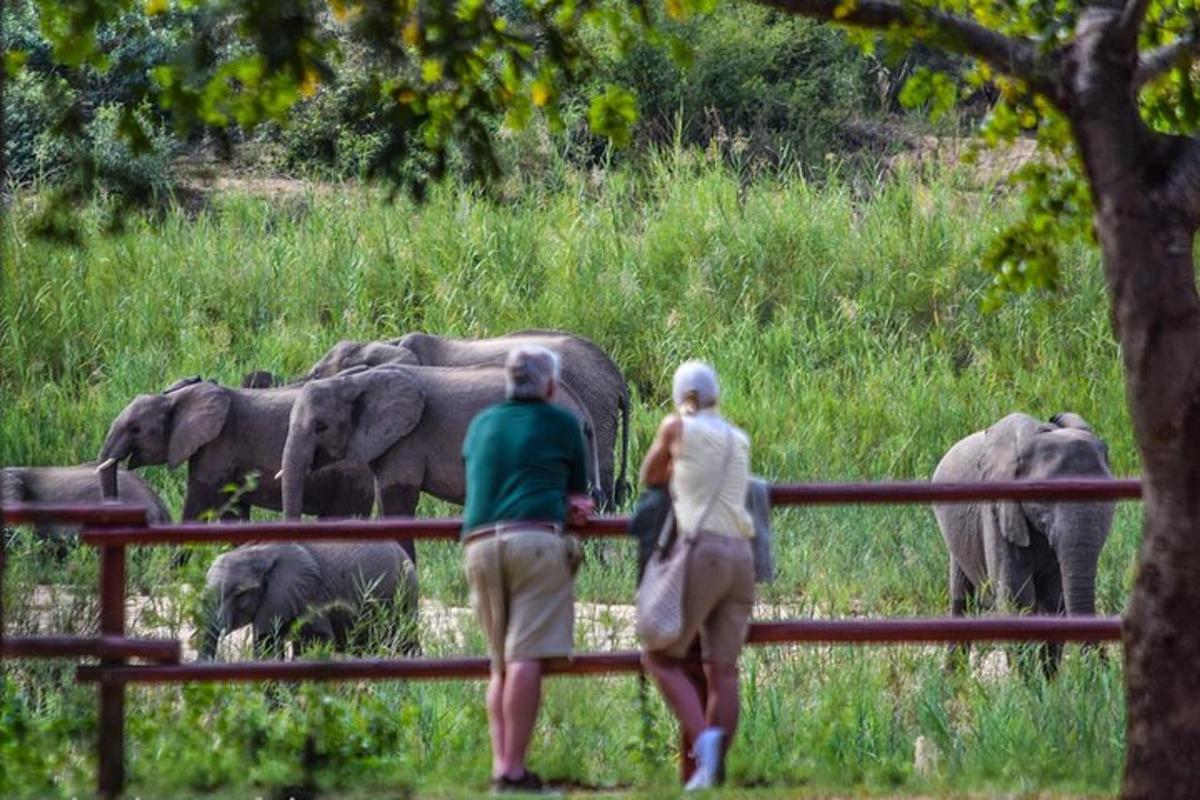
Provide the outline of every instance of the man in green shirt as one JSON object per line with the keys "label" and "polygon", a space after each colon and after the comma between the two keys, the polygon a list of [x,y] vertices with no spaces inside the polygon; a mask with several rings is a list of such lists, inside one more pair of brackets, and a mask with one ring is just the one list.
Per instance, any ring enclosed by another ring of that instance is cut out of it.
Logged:
{"label": "man in green shirt", "polygon": [[573,639],[573,573],[569,563],[569,546],[563,535],[564,523],[581,524],[593,508],[587,492],[587,466],[582,430],[576,418],[553,402],[559,379],[558,356],[542,346],[523,346],[511,351],[506,362],[507,401],[482,412],[470,424],[463,446],[466,486],[463,532],[465,570],[473,607],[487,638],[493,666],[486,701],[493,757],[492,782],[496,790],[537,791],[542,781],[524,765],[540,702],[542,674],[547,661],[570,657]]}

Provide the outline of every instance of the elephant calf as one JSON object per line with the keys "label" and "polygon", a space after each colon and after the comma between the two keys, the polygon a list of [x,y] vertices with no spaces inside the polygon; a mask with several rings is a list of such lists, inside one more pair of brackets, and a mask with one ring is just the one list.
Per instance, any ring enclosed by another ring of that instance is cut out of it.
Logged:
{"label": "elephant calf", "polygon": [[[996,501],[979,503],[935,504],[933,510],[950,555],[949,582],[952,615],[964,615],[969,601],[979,593],[984,606],[1052,614],[1093,615],[1095,610],[1095,583],[1098,560],[1113,523],[1113,502]],[[1072,413],[1058,414],[1047,423],[1016,412],[956,443],[941,460],[933,476],[933,482],[965,482],[1027,479],[1040,480],[1072,477],[1111,478],[1105,444],[1082,418]],[[1058,647],[1048,649],[1047,672],[1057,667]]]}
{"label": "elephant calf", "polygon": [[399,613],[400,650],[411,655],[417,648],[416,629],[418,596],[416,571],[406,552],[395,542],[362,543],[274,543],[245,546],[220,555],[208,569],[205,593],[209,615],[199,629],[199,651],[201,658],[214,658],[220,636],[252,624],[255,654],[281,656],[285,639],[301,642],[330,642],[338,652],[365,646],[368,626],[361,624],[367,605],[375,604]]}
{"label": "elephant calf", "polygon": [[[94,463],[70,466],[22,467],[8,467],[0,470],[0,499],[4,504],[23,502],[42,502],[96,504],[102,502],[102,488]],[[117,499],[125,503],[142,506],[146,511],[147,521],[152,524],[171,522],[170,513],[161,499],[142,477],[121,469],[116,474]],[[39,533],[46,536],[58,536],[64,532],[60,526],[46,524],[37,526]]]}

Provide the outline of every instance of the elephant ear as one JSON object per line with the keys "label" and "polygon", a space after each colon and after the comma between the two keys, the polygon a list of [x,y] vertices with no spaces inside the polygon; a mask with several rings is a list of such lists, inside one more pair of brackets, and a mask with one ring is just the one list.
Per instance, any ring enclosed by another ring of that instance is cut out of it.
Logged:
{"label": "elephant ear", "polygon": [[172,408],[168,445],[168,464],[172,469],[186,461],[201,447],[214,439],[221,431],[225,424],[230,404],[230,395],[223,387],[207,382],[175,390],[169,396]]}
{"label": "elephant ear", "polygon": [[[1023,479],[1027,476],[1033,440],[1040,427],[1036,420],[1021,414],[1012,414],[996,423],[985,431],[985,443],[980,462],[980,474],[984,481],[1007,481]],[[983,525],[993,527],[991,533],[1017,546],[1026,546],[1030,544],[1029,523],[1020,503],[1016,501],[995,501],[990,504],[989,510],[982,515]]]}
{"label": "elephant ear", "polygon": [[408,349],[389,342],[371,342],[363,347],[361,353],[361,362],[371,367],[387,364],[419,365],[416,356]]}
{"label": "elephant ear", "polygon": [[1070,428],[1082,430],[1090,433],[1094,433],[1093,428],[1078,414],[1071,412],[1059,412],[1050,418],[1051,423],[1060,428]]}
{"label": "elephant ear", "polygon": [[261,600],[253,621],[256,632],[286,634],[289,626],[298,618],[304,615],[310,606],[323,603],[322,576],[318,564],[306,548],[296,543],[264,548],[258,555],[255,566],[260,572],[262,584]]}
{"label": "elephant ear", "polygon": [[359,463],[369,463],[377,459],[399,439],[412,431],[418,423],[424,410],[425,396],[423,390],[411,373],[404,369],[383,367],[372,369],[347,379],[355,382],[357,392],[352,402],[352,430],[347,443],[346,458]]}

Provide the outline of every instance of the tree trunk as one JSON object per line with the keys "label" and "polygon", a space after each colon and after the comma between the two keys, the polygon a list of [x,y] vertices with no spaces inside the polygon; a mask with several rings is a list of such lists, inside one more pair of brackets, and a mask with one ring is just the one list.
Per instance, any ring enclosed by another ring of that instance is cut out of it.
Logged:
{"label": "tree trunk", "polygon": [[[1144,220],[1134,226],[1129,220],[1102,224],[1103,211],[1097,216],[1125,364],[1127,394],[1142,465],[1144,524],[1139,571],[1125,620],[1125,669],[1127,704],[1125,797],[1164,800],[1200,797],[1200,605],[1200,416],[1197,404],[1197,356],[1200,352],[1200,301],[1196,296],[1190,226]],[[1163,209],[1158,219],[1170,220],[1173,214]]]}
{"label": "tree trunk", "polygon": [[1140,121],[1133,79],[1137,61],[1136,36],[1119,30],[1118,13],[1095,6],[1081,16],[1067,69],[1068,114],[1087,173],[1095,206],[1094,226],[1101,245],[1114,329],[1121,345],[1127,400],[1142,466],[1144,525],[1138,575],[1125,617],[1124,644],[1127,713],[1124,797],[1164,800],[1200,797],[1200,577],[1200,353],[1200,298],[1197,294],[1193,248],[1198,216],[1198,142],[1153,133]]}
{"label": "tree trunk", "polygon": [[[1200,407],[1197,392],[1197,357],[1200,353],[1200,299],[1196,293],[1192,244],[1195,226],[1174,208],[1157,202],[1144,170],[1128,171],[1138,179],[1113,185],[1114,192],[1096,192],[1096,227],[1103,249],[1106,274],[1111,293],[1113,320],[1122,348],[1128,402],[1142,465],[1144,525],[1139,571],[1126,617],[1124,638],[1127,706],[1125,797],[1164,800],[1200,797],[1200,590]],[[1127,164],[1138,157],[1134,151],[1124,155]]]}

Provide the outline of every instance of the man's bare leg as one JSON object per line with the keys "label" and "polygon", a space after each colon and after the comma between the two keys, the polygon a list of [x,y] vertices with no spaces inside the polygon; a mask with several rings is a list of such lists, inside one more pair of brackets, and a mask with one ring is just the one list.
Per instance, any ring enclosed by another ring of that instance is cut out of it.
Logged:
{"label": "man's bare leg", "polygon": [[493,672],[488,685],[486,697],[492,753],[492,778],[498,778],[504,774],[503,767],[505,737],[504,726],[503,695],[505,683],[504,674],[500,672]]}
{"label": "man's bare leg", "polygon": [[525,759],[539,709],[541,694],[542,662],[538,660],[507,662],[503,685],[502,707],[504,755],[501,762],[501,775],[516,780],[525,774]]}

